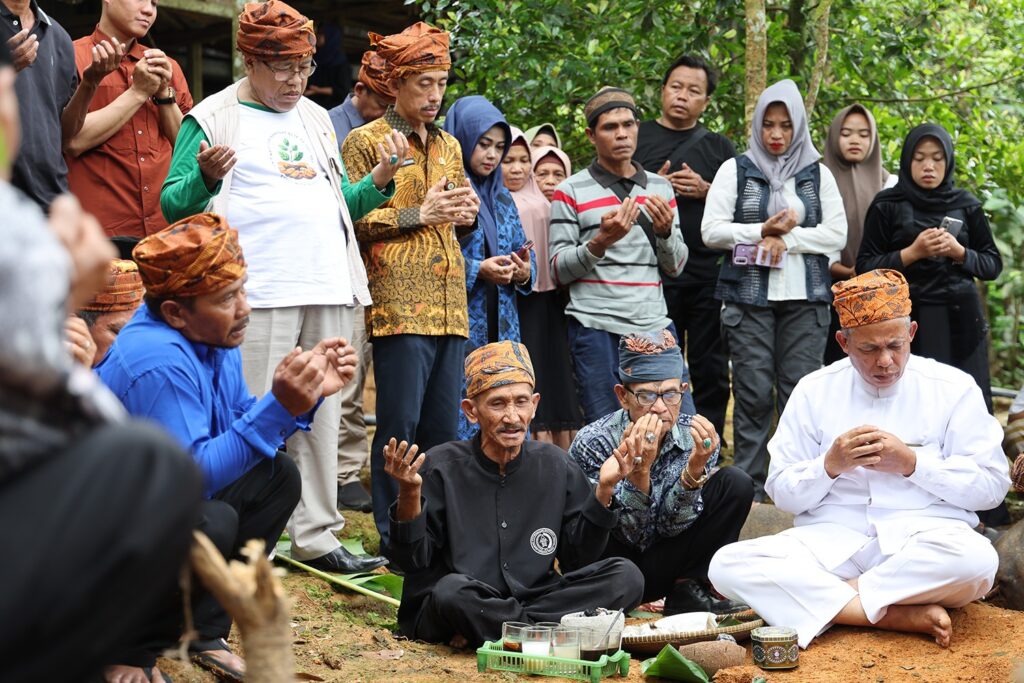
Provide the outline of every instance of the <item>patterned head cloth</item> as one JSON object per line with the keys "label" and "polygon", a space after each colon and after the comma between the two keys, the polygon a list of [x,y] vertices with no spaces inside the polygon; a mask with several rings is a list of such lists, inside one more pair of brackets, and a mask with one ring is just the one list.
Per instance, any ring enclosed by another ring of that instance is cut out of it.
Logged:
{"label": "patterned head cloth", "polygon": [[107,312],[131,311],[136,309],[142,301],[145,291],[137,264],[132,260],[114,259],[110,263],[104,288],[87,304],[82,306],[81,310],[109,313]]}
{"label": "patterned head cloth", "polygon": [[838,282],[831,288],[835,298],[833,305],[838,314],[841,327],[849,329],[875,323],[910,316],[911,304],[907,282],[903,275],[896,270],[880,269],[864,273],[848,280]]}
{"label": "patterned head cloth", "polygon": [[312,55],[316,49],[316,37],[312,21],[287,4],[278,0],[269,0],[264,3],[247,3],[239,17],[239,26],[237,34],[237,45],[240,52],[259,58],[273,60],[303,58]]}
{"label": "patterned head cloth", "polygon": [[389,63],[374,50],[368,50],[364,52],[357,80],[375,92],[379,96],[388,100],[395,100],[395,93],[393,86],[385,76]]}
{"label": "patterned head cloth", "polygon": [[388,80],[403,78],[411,74],[433,71],[448,71],[451,66],[449,47],[450,37],[448,33],[422,22],[418,22],[398,34],[387,36],[369,32],[371,48],[375,48],[378,54],[387,61],[385,76]]}
{"label": "patterned head cloth", "polygon": [[147,294],[155,298],[186,298],[215,292],[245,276],[246,268],[236,230],[230,228],[221,216],[210,213],[203,213],[183,219],[142,240],[133,251]]}
{"label": "patterned head cloth", "polygon": [[619,377],[623,384],[659,381],[676,378],[682,379],[684,366],[680,348],[672,334],[666,328],[657,331],[633,333],[621,336],[619,342]]}
{"label": "patterned head cloth", "polygon": [[490,389],[514,383],[527,383],[535,387],[535,374],[527,348],[523,344],[506,340],[477,348],[466,357],[465,363],[466,385],[466,397],[471,398]]}
{"label": "patterned head cloth", "polygon": [[618,108],[629,108],[636,116],[637,110],[634,98],[629,92],[619,88],[607,86],[602,88],[584,104],[584,114],[588,127],[593,128],[599,116],[607,111]]}

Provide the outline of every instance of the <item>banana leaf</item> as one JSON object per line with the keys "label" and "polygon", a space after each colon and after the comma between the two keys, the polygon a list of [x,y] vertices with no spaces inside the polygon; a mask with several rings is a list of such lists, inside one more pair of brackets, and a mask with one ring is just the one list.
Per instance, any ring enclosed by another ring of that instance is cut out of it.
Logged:
{"label": "banana leaf", "polygon": [[[332,584],[381,601],[394,606],[399,607],[404,583],[402,577],[394,574],[341,574],[321,571],[291,557],[290,550],[290,541],[283,537],[277,544],[275,559],[307,572]],[[344,539],[341,544],[350,552],[360,555],[365,554],[361,543],[356,539]]]}
{"label": "banana leaf", "polygon": [[651,676],[688,683],[709,683],[709,678],[704,670],[699,665],[683,656],[677,649],[670,644],[666,644],[656,657],[642,661],[641,670],[644,676]]}

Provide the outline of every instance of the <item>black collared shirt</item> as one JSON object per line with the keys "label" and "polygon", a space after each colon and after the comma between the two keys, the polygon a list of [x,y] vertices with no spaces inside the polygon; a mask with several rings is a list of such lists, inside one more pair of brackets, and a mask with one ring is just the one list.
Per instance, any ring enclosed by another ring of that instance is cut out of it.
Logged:
{"label": "black collared shirt", "polygon": [[[19,152],[13,165],[12,182],[45,210],[57,195],[68,191],[67,169],[62,150],[61,115],[77,88],[78,80],[72,40],[66,30],[50,17],[32,0],[30,7],[35,17],[35,22],[30,33],[36,36],[39,42],[37,56],[33,63],[18,73],[15,84],[18,99],[22,134]],[[0,2],[0,40],[6,41],[22,30],[21,19]]]}

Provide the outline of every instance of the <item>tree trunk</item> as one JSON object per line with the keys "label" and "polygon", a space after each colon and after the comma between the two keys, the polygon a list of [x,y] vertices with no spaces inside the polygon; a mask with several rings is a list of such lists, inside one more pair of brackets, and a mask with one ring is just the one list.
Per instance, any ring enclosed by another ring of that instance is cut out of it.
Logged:
{"label": "tree trunk", "polygon": [[811,13],[811,20],[815,50],[815,58],[805,97],[805,106],[807,113],[808,123],[812,117],[819,89],[827,68],[830,11],[833,0],[820,0]]}
{"label": "tree trunk", "polygon": [[765,0],[745,0],[746,49],[745,54],[745,112],[748,130],[750,127],[754,110],[758,98],[766,86],[767,74],[767,29],[766,6]]}
{"label": "tree trunk", "polygon": [[239,629],[246,663],[246,683],[293,683],[295,675],[289,612],[290,603],[267,557],[262,540],[250,540],[243,552],[249,559],[248,563],[232,561],[229,567],[211,541],[203,533],[195,532],[191,555],[192,565],[195,572],[232,618]]}

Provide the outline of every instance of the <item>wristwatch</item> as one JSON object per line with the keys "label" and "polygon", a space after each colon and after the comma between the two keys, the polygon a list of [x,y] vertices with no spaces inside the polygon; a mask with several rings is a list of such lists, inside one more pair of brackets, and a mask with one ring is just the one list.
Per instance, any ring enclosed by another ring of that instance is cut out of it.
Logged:
{"label": "wristwatch", "polygon": [[707,472],[704,472],[702,476],[698,479],[693,479],[686,467],[684,467],[681,474],[681,482],[686,490],[695,490],[701,488],[707,481],[709,476]]}
{"label": "wristwatch", "polygon": [[165,93],[169,93],[167,97],[162,98],[156,95],[151,98],[156,105],[167,105],[176,104],[176,92],[174,88],[169,86],[165,91]]}

